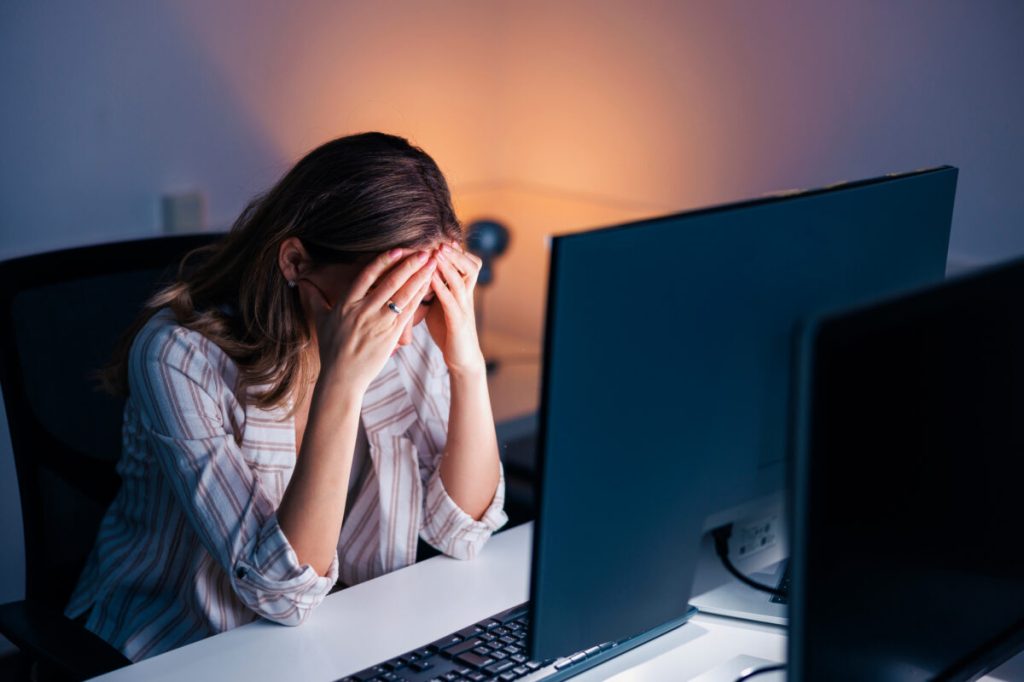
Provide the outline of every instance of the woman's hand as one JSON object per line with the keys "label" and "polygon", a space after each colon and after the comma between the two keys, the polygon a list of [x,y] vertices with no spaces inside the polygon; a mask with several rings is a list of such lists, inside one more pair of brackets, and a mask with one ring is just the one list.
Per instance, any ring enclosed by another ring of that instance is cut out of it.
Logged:
{"label": "woman's hand", "polygon": [[433,305],[426,318],[428,328],[435,342],[442,351],[447,366],[452,374],[462,374],[485,373],[485,362],[477,335],[473,295],[482,261],[473,254],[465,253],[455,242],[441,245],[436,254],[437,268],[431,279],[431,286],[441,306]]}
{"label": "woman's hand", "polygon": [[[310,564],[319,575],[327,575],[337,551],[338,536],[343,522],[362,405],[367,388],[382,369],[401,334],[410,321],[430,287],[430,280],[436,265],[428,253],[394,249],[375,258],[333,303],[316,282],[300,277],[304,305],[313,319],[320,358],[320,373],[310,400],[309,413],[293,473],[277,510],[278,523],[300,562]],[[333,273],[346,276],[334,278],[329,291],[345,289],[351,271],[335,269]],[[390,300],[401,309],[397,314],[387,306]],[[326,270],[318,278],[327,277]]]}
{"label": "woman's hand", "polygon": [[[403,330],[418,308],[422,299],[430,290],[432,277],[437,264],[435,258],[425,251],[408,252],[402,249],[394,249],[378,256],[357,276],[343,302],[332,307],[318,286],[305,279],[298,279],[299,283],[308,288],[315,303],[313,307],[321,363],[318,383],[324,381],[355,392],[360,398],[386,363]],[[402,311],[397,314],[388,307],[391,301]]]}

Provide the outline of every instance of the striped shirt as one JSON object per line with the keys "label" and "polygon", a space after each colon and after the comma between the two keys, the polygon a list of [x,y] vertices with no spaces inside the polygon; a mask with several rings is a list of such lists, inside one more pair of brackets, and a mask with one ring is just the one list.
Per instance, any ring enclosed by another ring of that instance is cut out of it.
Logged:
{"label": "striped shirt", "polygon": [[177,324],[169,308],[160,310],[135,337],[129,356],[129,396],[124,410],[123,451],[116,469],[124,482],[101,523],[97,539],[65,612],[72,619],[88,611],[85,627],[137,661],[263,617],[289,626],[301,623],[339,580],[352,585],[414,563],[419,538],[451,558],[472,559],[494,531],[505,523],[503,468],[492,502],[478,522],[450,499],[441,482],[439,464],[446,440],[451,388],[443,358],[424,324],[414,327],[413,341],[391,357],[365,393],[360,419],[368,457],[355,498],[349,502],[334,557],[325,577],[299,561],[278,523],[276,513],[296,462],[294,419],[286,416],[292,404],[265,411],[234,395],[239,369],[223,351],[205,336]]}

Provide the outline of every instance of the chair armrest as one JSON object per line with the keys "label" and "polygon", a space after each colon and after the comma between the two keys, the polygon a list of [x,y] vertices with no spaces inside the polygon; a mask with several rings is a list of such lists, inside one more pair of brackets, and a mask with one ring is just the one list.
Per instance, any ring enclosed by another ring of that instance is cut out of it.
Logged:
{"label": "chair armrest", "polygon": [[0,633],[20,648],[23,653],[73,679],[87,679],[128,665],[132,662],[105,641],[50,606],[24,600],[0,605]]}

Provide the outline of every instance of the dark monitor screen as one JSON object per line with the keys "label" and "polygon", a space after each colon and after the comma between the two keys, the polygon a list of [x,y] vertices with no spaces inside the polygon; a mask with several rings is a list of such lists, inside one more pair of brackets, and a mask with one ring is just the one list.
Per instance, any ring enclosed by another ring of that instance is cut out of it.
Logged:
{"label": "dark monitor screen", "polygon": [[680,214],[554,238],[550,271],[538,448],[539,480],[531,584],[531,655],[540,661],[641,633],[684,614],[690,597],[698,547],[705,519],[716,510],[729,508],[759,494],[776,494],[784,486],[796,322],[820,310],[873,298],[943,279],[957,170],[945,167]]}
{"label": "dark monitor screen", "polygon": [[1021,498],[1024,464],[1024,260],[881,305],[824,319],[808,332],[800,449],[797,457],[789,666],[794,680],[903,680],[970,679],[999,663],[1024,644],[1024,543],[1020,542]]}

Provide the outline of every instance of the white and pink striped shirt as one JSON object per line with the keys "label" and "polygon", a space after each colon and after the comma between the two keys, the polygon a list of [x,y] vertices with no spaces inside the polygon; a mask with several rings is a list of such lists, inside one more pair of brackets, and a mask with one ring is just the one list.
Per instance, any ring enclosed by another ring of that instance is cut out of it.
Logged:
{"label": "white and pink striped shirt", "polygon": [[360,417],[371,460],[344,520],[335,557],[325,577],[299,561],[277,522],[276,512],[296,463],[294,419],[286,416],[291,404],[272,410],[259,409],[234,395],[239,368],[220,348],[203,335],[179,325],[165,307],[144,326],[132,344],[129,361],[129,396],[124,411],[123,450],[117,469],[124,483],[102,521],[95,545],[65,612],[71,619],[89,610],[85,625],[135,662],[262,617],[291,626],[301,623],[339,579],[352,585],[414,563],[419,538],[450,557],[470,560],[505,521],[503,468],[492,502],[478,522],[457,506],[444,489],[437,466],[446,443],[450,390],[447,368],[424,323],[414,327],[413,341],[390,358],[365,395]]}

